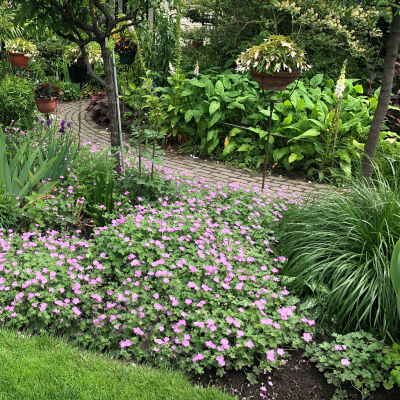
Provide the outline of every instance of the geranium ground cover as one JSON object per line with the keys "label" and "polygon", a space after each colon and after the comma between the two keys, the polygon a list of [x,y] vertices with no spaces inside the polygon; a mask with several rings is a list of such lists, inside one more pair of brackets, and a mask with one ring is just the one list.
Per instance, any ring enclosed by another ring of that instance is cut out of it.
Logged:
{"label": "geranium ground cover", "polygon": [[293,202],[282,191],[277,198],[256,188],[241,190],[235,186],[212,189],[196,182],[172,198],[164,197],[153,203],[139,202],[126,214],[114,219],[111,224],[95,229],[90,239],[83,239],[79,234],[61,235],[57,231],[16,233],[4,230],[0,232],[0,325],[36,332],[42,330],[65,337],[78,344],[97,351],[111,351],[115,356],[156,363],[167,362],[190,371],[202,372],[206,369],[215,369],[219,375],[228,370],[248,368],[257,374],[284,363],[288,348],[301,347],[310,340],[314,322],[297,314],[295,300],[281,282],[278,273],[286,258],[275,253],[274,225],[281,217],[287,203]]}

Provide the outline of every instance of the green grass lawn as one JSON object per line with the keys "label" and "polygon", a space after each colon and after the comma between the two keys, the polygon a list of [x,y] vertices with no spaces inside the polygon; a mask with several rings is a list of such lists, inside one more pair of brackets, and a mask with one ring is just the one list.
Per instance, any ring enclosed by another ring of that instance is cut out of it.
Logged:
{"label": "green grass lawn", "polygon": [[66,343],[48,336],[28,337],[23,338],[15,332],[5,330],[0,332],[0,400],[29,400],[33,399],[42,400],[67,400],[89,399],[104,400],[108,399],[153,400],[197,400],[224,400],[233,399],[232,397],[210,388],[201,389],[194,386],[181,374],[165,369],[159,370],[133,365],[128,365],[104,356],[98,356],[72,347]]}

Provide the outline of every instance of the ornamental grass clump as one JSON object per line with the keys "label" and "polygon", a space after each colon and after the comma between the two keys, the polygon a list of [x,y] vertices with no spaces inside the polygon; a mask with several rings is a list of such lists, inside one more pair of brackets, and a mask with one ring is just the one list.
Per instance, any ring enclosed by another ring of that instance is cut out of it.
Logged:
{"label": "ornamental grass clump", "polygon": [[[361,329],[378,332],[384,336],[388,330],[395,339],[399,337],[399,319],[396,306],[396,295],[390,280],[390,260],[393,249],[400,235],[400,193],[397,185],[392,186],[378,173],[378,178],[370,182],[361,181],[354,184],[349,192],[336,192],[319,201],[308,204],[301,208],[295,207],[285,214],[279,230],[281,249],[290,260],[282,273],[294,277],[293,287],[297,290],[311,291],[319,297],[323,308],[322,319],[335,322],[339,330],[343,332]],[[397,175],[392,181],[399,181]]]}
{"label": "ornamental grass clump", "polygon": [[236,71],[241,72],[245,72],[253,70],[272,74],[276,72],[285,71],[291,72],[294,71],[308,71],[312,67],[307,63],[306,54],[293,40],[288,37],[280,35],[270,35],[262,44],[254,46],[241,53],[236,61],[237,65]]}

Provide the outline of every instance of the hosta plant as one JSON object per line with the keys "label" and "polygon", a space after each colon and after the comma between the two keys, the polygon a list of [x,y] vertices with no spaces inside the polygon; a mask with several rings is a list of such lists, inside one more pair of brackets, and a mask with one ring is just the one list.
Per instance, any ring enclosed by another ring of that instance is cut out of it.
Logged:
{"label": "hosta plant", "polygon": [[301,49],[298,46],[293,40],[286,36],[278,35],[270,35],[262,44],[251,47],[241,54],[239,56],[236,61],[237,65],[237,72],[244,72],[254,70],[260,72],[272,73],[276,72],[285,71],[291,72],[296,70],[305,71],[311,68],[307,61],[305,52]]}
{"label": "hosta plant", "polygon": [[25,40],[21,38],[16,38],[18,39],[11,39],[7,41],[5,46],[7,51],[13,54],[18,53],[23,53],[25,56],[30,58],[36,56],[38,53],[36,47],[32,42]]}

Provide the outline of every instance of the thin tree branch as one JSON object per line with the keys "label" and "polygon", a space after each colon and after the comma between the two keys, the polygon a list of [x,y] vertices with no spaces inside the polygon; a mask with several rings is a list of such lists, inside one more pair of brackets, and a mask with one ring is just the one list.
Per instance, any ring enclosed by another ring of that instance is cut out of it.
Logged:
{"label": "thin tree branch", "polygon": [[93,41],[92,38],[88,39],[82,41],[78,39],[71,34],[65,34],[59,31],[56,31],[57,35],[58,35],[63,38],[71,41],[77,44],[79,47],[81,51],[84,62],[87,69],[88,74],[95,80],[103,87],[105,88],[106,86],[106,82],[96,74],[94,72],[89,62],[88,56],[86,52],[85,45]]}
{"label": "thin tree branch", "polygon": [[87,53],[86,52],[85,46],[80,46],[81,52],[83,56],[84,60],[87,70],[88,74],[102,86],[102,87],[106,88],[106,82],[96,74],[94,72],[90,64]]}
{"label": "thin tree branch", "polygon": [[138,8],[130,10],[129,13],[124,16],[120,17],[115,20],[115,25],[117,26],[119,23],[131,20],[134,20],[135,23],[138,12],[142,9],[138,7]]}
{"label": "thin tree branch", "polygon": [[53,0],[48,0],[53,7],[57,9],[65,21],[71,22],[75,25],[83,30],[88,33],[94,33],[94,32],[91,26],[87,24],[75,17],[74,12],[72,6],[69,2],[63,2],[63,4],[59,4],[57,1]]}
{"label": "thin tree branch", "polygon": [[92,29],[96,36],[100,36],[101,33],[98,27],[98,17],[96,14],[94,3],[94,0],[89,0],[89,10],[91,15],[92,23]]}
{"label": "thin tree branch", "polygon": [[114,27],[115,25],[115,21],[111,14],[107,11],[106,7],[98,0],[94,0],[94,4],[102,13],[105,16],[106,20],[107,30],[111,30],[113,25]]}
{"label": "thin tree branch", "polygon": [[77,38],[71,34],[66,34],[60,31],[55,31],[57,35],[67,40],[71,41],[75,43],[80,47],[81,45],[85,45],[84,46],[91,42],[95,41],[95,39],[94,37],[90,37],[86,39],[84,39],[81,37]]}
{"label": "thin tree branch", "polygon": [[132,23],[126,24],[119,28],[115,30],[109,31],[111,32],[102,33],[100,36],[101,39],[107,37],[108,37],[112,34],[113,35],[122,32],[127,28],[130,26],[134,26],[135,24],[133,21]]}

